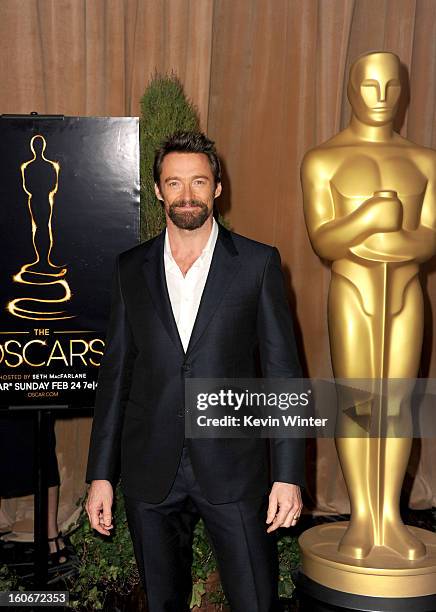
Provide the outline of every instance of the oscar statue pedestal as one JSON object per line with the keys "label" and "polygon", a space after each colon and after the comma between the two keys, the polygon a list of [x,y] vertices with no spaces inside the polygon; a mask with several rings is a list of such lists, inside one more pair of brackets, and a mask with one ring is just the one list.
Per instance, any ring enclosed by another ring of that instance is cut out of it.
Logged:
{"label": "oscar statue pedestal", "polygon": [[426,555],[419,560],[411,561],[403,558],[386,547],[374,547],[370,554],[362,559],[354,559],[339,552],[338,545],[348,526],[348,522],[336,522],[338,523],[317,526],[306,531],[300,536],[299,543],[302,554],[302,570],[297,585],[301,594],[334,606],[352,610],[386,612],[402,611],[406,612],[434,612],[436,608],[436,534],[420,528],[408,527],[416,537],[424,543],[427,551]]}

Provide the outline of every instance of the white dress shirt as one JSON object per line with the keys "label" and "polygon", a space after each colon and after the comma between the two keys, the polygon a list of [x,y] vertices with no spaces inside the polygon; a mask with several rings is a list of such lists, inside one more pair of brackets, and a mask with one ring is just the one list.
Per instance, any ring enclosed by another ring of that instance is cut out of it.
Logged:
{"label": "white dress shirt", "polygon": [[212,258],[218,235],[218,225],[213,217],[210,236],[201,254],[195,261],[184,276],[172,255],[168,234],[166,229],[164,248],[164,263],[167,286],[173,313],[183,347],[186,352],[197,314],[201,298],[209,271]]}

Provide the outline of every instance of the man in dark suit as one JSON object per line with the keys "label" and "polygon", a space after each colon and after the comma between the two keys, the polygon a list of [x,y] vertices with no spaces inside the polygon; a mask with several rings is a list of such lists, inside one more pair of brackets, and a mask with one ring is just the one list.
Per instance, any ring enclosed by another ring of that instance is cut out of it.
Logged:
{"label": "man in dark suit", "polygon": [[188,611],[191,586],[192,534],[197,518],[202,517],[214,548],[224,591],[234,612],[270,612],[277,605],[277,562],[273,530],[295,525],[302,508],[300,487],[304,480],[304,439],[185,439],[184,408],[184,381],[188,378],[248,378],[256,376],[256,350],[259,354],[263,377],[299,377],[301,373],[277,249],[234,234],[216,222],[212,214],[214,201],[221,193],[220,166],[213,143],[201,133],[184,132],[169,137],[155,155],[154,174],[156,195],[165,208],[167,227],[160,235],[118,256],[113,282],[111,312],[105,352],[100,371],[86,480],[91,483],[87,504],[91,526],[104,535],[111,534],[113,487],[117,480],[119,459],[128,522],[150,612]]}

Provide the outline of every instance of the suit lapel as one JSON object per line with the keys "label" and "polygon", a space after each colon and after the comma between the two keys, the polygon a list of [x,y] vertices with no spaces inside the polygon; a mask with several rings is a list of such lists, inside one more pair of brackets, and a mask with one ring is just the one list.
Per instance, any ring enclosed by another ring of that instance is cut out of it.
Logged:
{"label": "suit lapel", "polygon": [[238,253],[235,247],[229,231],[219,224],[219,232],[208,275],[200,303],[198,311],[186,353],[189,354],[197,342],[198,342],[240,267],[240,263]]}
{"label": "suit lapel", "polygon": [[[229,287],[240,266],[239,257],[229,231],[219,224],[219,232],[212,259],[210,268],[186,353],[188,354],[199,340]],[[171,339],[183,354],[184,352],[172,309],[167,287],[164,264],[164,248],[165,230],[151,244],[142,268],[151,297],[157,312]]]}
{"label": "suit lapel", "polygon": [[171,339],[183,354],[184,351],[177,328],[172,309],[167,287],[164,265],[164,258],[163,254],[164,246],[165,230],[155,238],[155,240],[151,245],[144,262],[142,268],[150,294],[158,315],[162,322]]}

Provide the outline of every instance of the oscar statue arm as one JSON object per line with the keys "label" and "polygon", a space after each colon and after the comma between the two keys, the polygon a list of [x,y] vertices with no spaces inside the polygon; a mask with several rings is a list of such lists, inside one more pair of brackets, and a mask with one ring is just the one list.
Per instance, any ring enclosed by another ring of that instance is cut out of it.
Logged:
{"label": "oscar statue arm", "polygon": [[425,168],[428,179],[423,201],[419,226],[416,230],[410,231],[403,229],[401,232],[401,237],[404,242],[404,251],[413,254],[413,259],[419,263],[426,261],[436,254],[436,152],[431,151],[425,160],[427,163]]}
{"label": "oscar statue arm", "polygon": [[420,263],[429,259],[435,255],[436,251],[436,152],[431,152],[429,167],[429,177],[424,198],[421,214],[420,224],[416,233],[413,238],[419,250],[417,261]]}
{"label": "oscar statue arm", "polygon": [[[436,230],[426,226],[421,223],[416,230],[411,231],[403,229],[398,232],[395,236],[395,241],[391,241],[392,249],[387,248],[383,244],[383,251],[388,254],[392,251],[392,253],[401,252],[406,260],[412,260],[419,264],[424,262],[431,258],[436,252]],[[369,243],[371,246],[376,244],[376,235],[373,241]]]}
{"label": "oscar statue arm", "polygon": [[[400,203],[394,200],[387,202],[385,198],[373,197],[366,200],[355,210],[346,216],[335,218],[335,209],[330,181],[332,173],[327,156],[316,150],[308,152],[303,160],[301,171],[301,178],[303,193],[303,201],[305,218],[309,236],[314,250],[321,258],[333,261],[347,256],[351,248],[363,242],[374,233],[396,231],[401,225],[402,212]],[[380,213],[383,206],[383,214]]]}
{"label": "oscar statue arm", "polygon": [[[404,261],[413,261],[419,264],[431,258],[436,252],[436,152],[432,151],[423,158],[416,155],[416,162],[420,164],[422,172],[428,178],[422,203],[419,225],[413,229],[408,229],[407,225],[390,234],[388,240],[386,234],[376,233],[364,243],[367,248],[380,252],[386,255],[401,255]],[[433,160],[433,164],[429,164],[430,160]]]}

